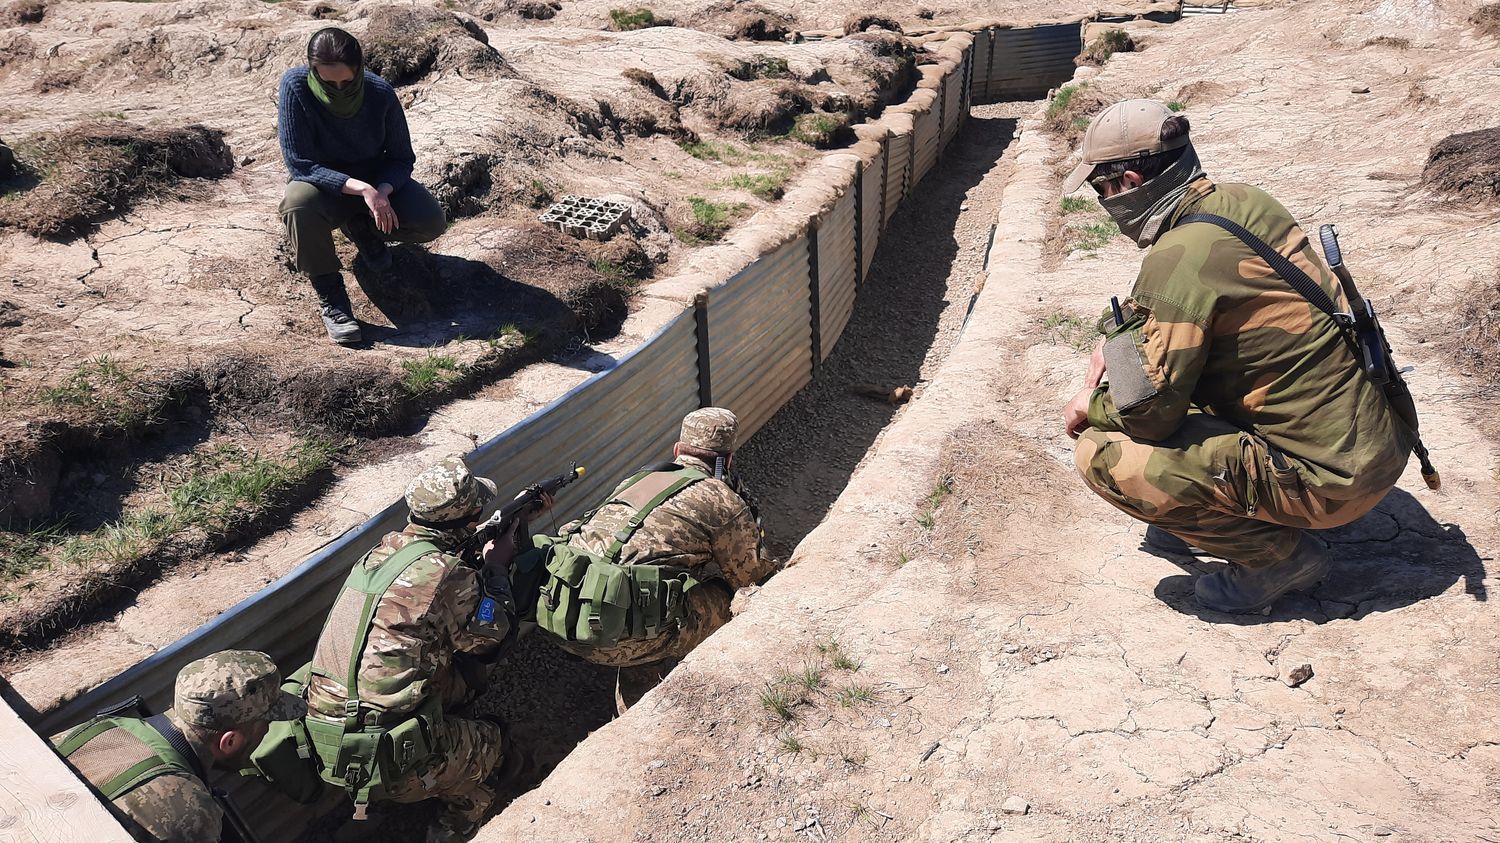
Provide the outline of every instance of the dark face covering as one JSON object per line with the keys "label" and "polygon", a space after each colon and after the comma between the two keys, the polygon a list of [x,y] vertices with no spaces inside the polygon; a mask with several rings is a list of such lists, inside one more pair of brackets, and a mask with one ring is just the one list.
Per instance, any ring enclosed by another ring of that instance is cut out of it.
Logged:
{"label": "dark face covering", "polygon": [[1099,197],[1100,204],[1111,216],[1124,234],[1136,242],[1140,248],[1148,248],[1155,242],[1165,221],[1177,207],[1192,182],[1204,174],[1193,146],[1190,144],[1184,148],[1180,158],[1159,175],[1136,188],[1107,197]]}
{"label": "dark face covering", "polygon": [[362,105],[364,89],[363,67],[354,67],[354,78],[339,88],[335,88],[332,84],[323,82],[318,76],[315,67],[310,63],[306,79],[309,89],[313,96],[336,117],[343,119],[350,119],[358,113]]}

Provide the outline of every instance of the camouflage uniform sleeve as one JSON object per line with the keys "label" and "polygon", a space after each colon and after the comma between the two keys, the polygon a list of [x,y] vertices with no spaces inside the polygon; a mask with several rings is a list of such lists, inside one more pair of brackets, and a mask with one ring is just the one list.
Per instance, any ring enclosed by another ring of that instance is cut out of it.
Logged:
{"label": "camouflage uniform sleeve", "polygon": [[753,513],[748,505],[739,500],[739,507],[725,524],[713,534],[712,554],[731,589],[737,589],[757,583],[774,571],[774,561],[766,557],[761,546],[761,531]]}
{"label": "camouflage uniform sleeve", "polygon": [[514,610],[513,600],[505,599],[502,606],[497,606],[492,622],[482,622],[475,617],[482,597],[478,572],[455,561],[455,566],[439,585],[433,604],[443,638],[451,641],[455,650],[484,659],[494,656],[511,629]]}
{"label": "camouflage uniform sleeve", "polygon": [[[1133,296],[1126,304],[1130,311],[1121,326],[1113,326],[1106,334],[1106,361],[1118,370],[1105,372],[1110,384],[1096,389],[1089,403],[1088,424],[1098,430],[1122,432],[1140,440],[1163,440],[1177,430],[1186,415],[1212,343],[1213,292],[1200,278],[1201,263],[1185,257],[1186,247],[1175,245],[1155,248],[1143,264]],[[1121,392],[1129,393],[1129,403],[1119,406]],[[1120,385],[1134,381],[1138,387],[1123,391]],[[1130,371],[1119,371],[1122,358]]]}
{"label": "camouflage uniform sleeve", "polygon": [[170,773],[155,778],[117,800],[117,807],[148,835],[147,839],[164,843],[212,843],[220,838],[223,812],[203,784],[195,778]]}

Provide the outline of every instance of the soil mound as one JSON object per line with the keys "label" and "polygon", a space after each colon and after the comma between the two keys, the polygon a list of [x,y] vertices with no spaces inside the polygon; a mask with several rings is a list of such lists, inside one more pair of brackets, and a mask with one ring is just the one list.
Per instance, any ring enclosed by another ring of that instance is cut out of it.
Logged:
{"label": "soil mound", "polygon": [[515,76],[508,64],[488,42],[488,37],[480,26],[455,14],[428,8],[404,7],[380,7],[371,14],[368,26],[361,40],[368,68],[397,87],[408,85],[425,78],[435,71],[452,69],[467,77],[489,79]]}
{"label": "soil mound", "polygon": [[1421,183],[1454,198],[1477,203],[1493,203],[1500,199],[1500,126],[1471,132],[1450,135],[1432,147],[1422,173]]}
{"label": "soil mound", "polygon": [[872,28],[880,28],[896,33],[903,33],[902,24],[891,18],[876,14],[864,14],[856,13],[846,18],[843,29],[846,35],[860,33]]}
{"label": "soil mound", "polygon": [[40,237],[73,236],[125,208],[142,195],[166,191],[185,178],[215,178],[228,174],[235,166],[222,131],[198,125],[172,129],[150,129],[126,123],[88,123],[32,139],[22,150],[11,186],[18,189],[0,199],[0,226],[14,227]]}
{"label": "soil mound", "polygon": [[1111,28],[1089,43],[1082,53],[1075,61],[1078,65],[1102,66],[1115,53],[1134,52],[1139,48],[1136,42],[1127,31]]}
{"label": "soil mound", "polygon": [[46,12],[46,4],[40,0],[16,0],[0,11],[0,24],[13,25],[22,25],[39,23],[44,19]]}

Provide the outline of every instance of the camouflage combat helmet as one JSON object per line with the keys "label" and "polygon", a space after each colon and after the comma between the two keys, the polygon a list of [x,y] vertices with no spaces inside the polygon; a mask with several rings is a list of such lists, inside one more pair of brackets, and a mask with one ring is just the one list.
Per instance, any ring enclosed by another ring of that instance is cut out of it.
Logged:
{"label": "camouflage combat helmet", "polygon": [[683,418],[679,439],[682,444],[695,448],[725,454],[729,454],[735,451],[737,444],[737,418],[734,413],[726,409],[715,407],[706,407],[690,413]]}
{"label": "camouflage combat helmet", "polygon": [[413,518],[422,522],[438,524],[455,521],[479,514],[496,493],[496,485],[490,480],[475,476],[460,456],[452,455],[418,475],[406,489],[405,500]]}
{"label": "camouflage combat helmet", "polygon": [[282,677],[275,663],[264,653],[247,650],[225,650],[190,663],[177,674],[173,706],[182,722],[209,729],[221,731],[256,721],[294,720],[306,715],[306,704],[299,698],[281,690]]}

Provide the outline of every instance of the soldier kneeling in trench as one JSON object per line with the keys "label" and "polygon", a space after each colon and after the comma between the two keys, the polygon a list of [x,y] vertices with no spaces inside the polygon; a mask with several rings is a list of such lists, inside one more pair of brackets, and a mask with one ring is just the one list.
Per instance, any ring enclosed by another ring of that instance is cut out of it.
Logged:
{"label": "soldier kneeling in trench", "polygon": [[225,826],[225,809],[208,785],[206,769],[237,770],[244,768],[274,722],[297,720],[307,711],[302,700],[281,690],[281,674],[269,656],[255,651],[222,651],[187,664],[176,677],[173,708],[153,717],[141,717],[139,697],[51,739],[61,756],[109,802],[113,812],[136,840],[170,843],[197,843],[219,840]]}
{"label": "soldier kneeling in trench", "polygon": [[354,567],[322,630],[312,662],[306,669],[307,726],[326,781],[344,787],[354,800],[358,820],[370,801],[414,802],[435,796],[447,805],[428,832],[428,842],[466,840],[474,833],[495,799],[495,789],[515,774],[521,761],[509,748],[504,726],[495,718],[470,719],[455,713],[485,691],[490,668],[515,641],[518,629],[508,567],[528,521],[551,508],[551,498],[515,522],[501,538],[485,547],[480,571],[469,550],[478,520],[495,493],[494,482],[474,476],[462,459],[454,455],[416,476],[405,492],[410,521],[402,531],[390,533]]}
{"label": "soldier kneeling in trench", "polygon": [[[1299,288],[1348,310],[1339,285],[1289,212],[1267,193],[1246,184],[1215,183],[1202,173],[1185,118],[1151,100],[1129,100],[1109,107],[1093,121],[1082,140],[1082,162],[1063,184],[1065,194],[1088,182],[1124,234],[1149,250],[1128,300],[1106,316],[1084,387],[1064,409],[1065,430],[1078,441],[1074,459],[1088,486],[1116,507],[1147,524],[1146,544],[1168,552],[1187,553],[1191,544],[1230,563],[1224,570],[1198,577],[1194,590],[1200,607],[1226,613],[1266,612],[1284,593],[1314,588],[1331,568],[1328,550],[1309,530],[1348,524],[1375,506],[1398,480],[1417,439],[1377,383],[1366,377],[1339,324]],[[1259,240],[1269,261],[1246,235]]]}
{"label": "soldier kneeling in trench", "polygon": [[[559,637],[564,648],[596,664],[618,667],[617,704],[621,713],[656,685],[678,661],[731,618],[730,602],[738,589],[759,583],[776,571],[776,563],[762,552],[760,526],[755,511],[730,471],[737,440],[737,417],[727,409],[709,407],[686,415],[671,461],[647,467],[621,482],[603,503],[580,519],[565,526],[557,538],[537,538],[538,549],[517,565],[517,581],[541,582],[536,609],[537,625]],[[520,570],[528,563],[536,568],[530,572]]]}

